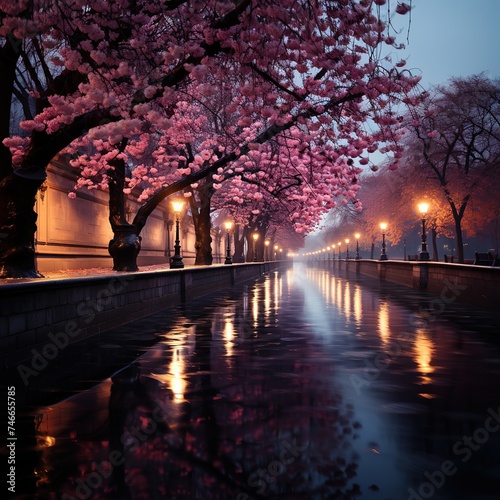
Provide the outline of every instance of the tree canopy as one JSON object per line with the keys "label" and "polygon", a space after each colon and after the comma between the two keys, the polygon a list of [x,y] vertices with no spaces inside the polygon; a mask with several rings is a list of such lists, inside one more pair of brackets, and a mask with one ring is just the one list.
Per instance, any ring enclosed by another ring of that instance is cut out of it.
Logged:
{"label": "tree canopy", "polygon": [[[214,173],[216,184],[233,175],[226,169],[243,168],[241,180],[250,181],[276,168],[291,170],[283,179],[300,175],[303,192],[296,195],[308,198],[309,215],[295,226],[305,232],[333,205],[335,195],[356,198],[358,167],[370,163],[371,152],[397,150],[390,127],[399,121],[395,106],[407,97],[419,80],[404,69],[405,62],[396,58],[398,46],[386,15],[385,0],[286,0],[278,3],[269,0],[211,1],[181,0],[163,1],[42,0],[0,3],[0,62],[3,77],[0,86],[0,189],[11,189],[12,182],[29,193],[24,203],[33,205],[33,186],[43,181],[46,166],[56,154],[66,153],[79,173],[77,188],[119,188],[127,197],[140,189],[139,200],[144,202],[133,223],[137,234],[160,199]],[[34,222],[20,237],[19,214],[30,212],[18,202],[15,210],[0,209],[3,270],[7,253],[15,255],[14,244],[30,253],[29,231],[34,232]],[[403,15],[409,9],[400,3],[395,10]],[[119,214],[120,226],[125,219]],[[282,153],[276,157],[276,146]]]}
{"label": "tree canopy", "polygon": [[392,243],[398,243],[409,230],[414,230],[420,216],[416,207],[419,202],[426,201],[431,205],[426,217],[428,226],[438,235],[456,236],[459,260],[463,261],[463,232],[472,237],[498,216],[500,209],[497,191],[491,187],[500,184],[500,81],[487,79],[484,75],[473,75],[466,78],[457,78],[429,90],[419,102],[407,102],[408,108],[403,120],[398,125],[397,134],[401,137],[402,153],[396,162],[386,162],[376,175],[363,175],[360,180],[361,188],[358,199],[363,208],[361,215],[347,209],[342,225],[351,224],[368,237],[377,238],[380,233],[379,222],[388,221],[387,235]]}

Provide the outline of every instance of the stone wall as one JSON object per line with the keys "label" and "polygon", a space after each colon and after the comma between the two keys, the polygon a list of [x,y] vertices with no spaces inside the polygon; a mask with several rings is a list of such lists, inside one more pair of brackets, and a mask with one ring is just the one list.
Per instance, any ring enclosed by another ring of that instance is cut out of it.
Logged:
{"label": "stone wall", "polygon": [[457,295],[457,300],[467,302],[474,305],[500,311],[500,267],[492,267],[468,265],[428,263],[428,281],[426,289],[430,292],[437,294],[451,294],[445,290],[450,290]]}
{"label": "stone wall", "polygon": [[283,264],[279,262],[257,263],[194,267],[177,270],[162,270],[131,273],[116,273],[104,276],[61,279],[28,280],[0,285],[0,365],[5,368],[34,357],[33,349],[43,357],[49,359],[65,346],[172,306],[259,276]]}
{"label": "stone wall", "polygon": [[[104,267],[112,268],[112,260],[108,252],[108,244],[113,235],[109,221],[108,193],[98,190],[79,189],[75,199],[68,198],[68,193],[72,191],[76,181],[76,174],[66,163],[55,160],[48,166],[47,179],[37,195],[35,210],[38,215],[35,244],[38,269],[41,273],[69,269]],[[168,263],[174,248],[174,216],[171,210],[169,201],[165,200],[149,217],[146,225],[141,233],[142,239],[142,247],[138,259],[138,266]],[[185,264],[194,264],[195,237],[191,219],[185,212],[181,221],[181,250]],[[220,236],[214,235],[214,262],[220,262],[222,255]],[[129,221],[136,214],[139,204],[133,201],[128,201],[127,206]]]}
{"label": "stone wall", "polygon": [[494,267],[434,262],[396,261],[383,261],[362,259],[358,260],[342,260],[326,260],[308,261],[310,265],[318,266],[331,269],[335,272],[363,274],[377,279],[424,290],[437,295],[448,297],[452,294],[457,301],[469,303],[482,308],[500,311],[500,267]]}

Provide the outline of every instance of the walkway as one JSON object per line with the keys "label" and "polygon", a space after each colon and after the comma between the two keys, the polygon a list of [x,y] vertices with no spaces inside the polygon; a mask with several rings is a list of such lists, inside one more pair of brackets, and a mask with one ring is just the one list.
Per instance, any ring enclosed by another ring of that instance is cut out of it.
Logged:
{"label": "walkway", "polygon": [[[16,487],[30,498],[53,498],[209,499],[348,499],[415,500],[431,498],[442,500],[496,500],[500,491],[500,348],[498,337],[500,316],[452,303],[435,309],[432,297],[413,290],[362,278],[353,281],[298,264],[291,270],[271,274],[238,289],[150,317],[103,336],[91,346],[68,349],[68,357],[32,383],[30,408],[18,408],[19,456]],[[26,446],[31,436],[38,441],[37,449]]]}

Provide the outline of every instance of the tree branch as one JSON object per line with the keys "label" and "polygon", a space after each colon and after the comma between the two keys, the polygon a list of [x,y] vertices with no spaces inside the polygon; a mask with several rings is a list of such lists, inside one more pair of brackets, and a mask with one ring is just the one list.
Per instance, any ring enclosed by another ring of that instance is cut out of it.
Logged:
{"label": "tree branch", "polygon": [[266,129],[252,141],[239,149],[238,152],[233,151],[227,155],[220,158],[212,164],[194,173],[187,176],[172,184],[161,189],[142,205],[138,211],[133,223],[138,229],[138,235],[146,223],[148,217],[161,202],[167,197],[190,185],[234,161],[246,154],[250,151],[250,144],[263,144],[277,135],[281,132],[290,129],[300,119],[307,119],[318,116],[332,109],[345,103],[359,99],[365,94],[361,93],[356,93],[351,95],[347,95],[340,99],[331,101],[323,107],[321,111],[311,108],[298,114],[288,122],[282,125],[273,124]]}

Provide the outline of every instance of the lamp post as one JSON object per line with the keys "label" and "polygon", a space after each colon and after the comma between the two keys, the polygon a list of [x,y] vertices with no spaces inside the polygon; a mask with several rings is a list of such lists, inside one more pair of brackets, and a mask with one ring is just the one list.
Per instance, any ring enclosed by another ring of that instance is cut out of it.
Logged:
{"label": "lamp post", "polygon": [[252,235],[253,241],[253,262],[257,262],[256,247],[256,243],[259,237],[259,234],[256,232],[255,231]]}
{"label": "lamp post", "polygon": [[180,254],[180,248],[181,250],[179,228],[180,224],[180,213],[182,210],[184,202],[179,200],[172,202],[173,209],[176,217],[176,237],[174,247],[174,253],[169,267],[173,269],[184,268],[184,264],[182,261],[182,257]]}
{"label": "lamp post", "polygon": [[276,262],[277,258],[277,254],[279,246],[277,244],[275,245],[274,246],[274,259]]}
{"label": "lamp post", "polygon": [[167,214],[165,214],[164,219],[164,223],[166,231],[166,241],[165,256],[169,258],[170,260],[171,254],[171,231],[173,226],[173,222],[172,220],[168,218]]}
{"label": "lamp post", "polygon": [[341,258],[341,243],[339,240],[338,245],[339,251],[338,260],[342,259]]}
{"label": "lamp post", "polygon": [[336,245],[334,244],[332,244],[332,261],[336,260],[335,259],[335,249]]}
{"label": "lamp post", "polygon": [[346,260],[350,259],[349,258],[349,249],[348,245],[350,240],[347,238],[345,239],[346,247]]}
{"label": "lamp post", "polygon": [[224,263],[225,264],[232,264],[233,262],[231,257],[230,236],[230,231],[232,227],[232,222],[227,220],[224,224],[227,234],[226,257]]}
{"label": "lamp post", "polygon": [[418,208],[421,214],[422,218],[422,232],[421,239],[422,237],[421,247],[421,251],[419,257],[419,261],[426,261],[430,259],[429,254],[427,250],[426,235],[426,226],[425,228],[426,216],[429,208],[429,204],[424,202],[418,204]]}
{"label": "lamp post", "polygon": [[386,252],[385,233],[386,228],[387,230],[387,223],[383,223],[385,222],[379,224],[382,231],[382,252],[379,260],[388,260],[388,258]]}
{"label": "lamp post", "polygon": [[271,260],[270,257],[269,252],[269,248],[270,242],[269,240],[265,240],[264,245],[265,243],[265,247],[264,260],[267,261]]}
{"label": "lamp post", "polygon": [[355,235],[356,241],[356,260],[358,260],[360,259],[359,250],[359,245],[360,233],[356,233]]}

